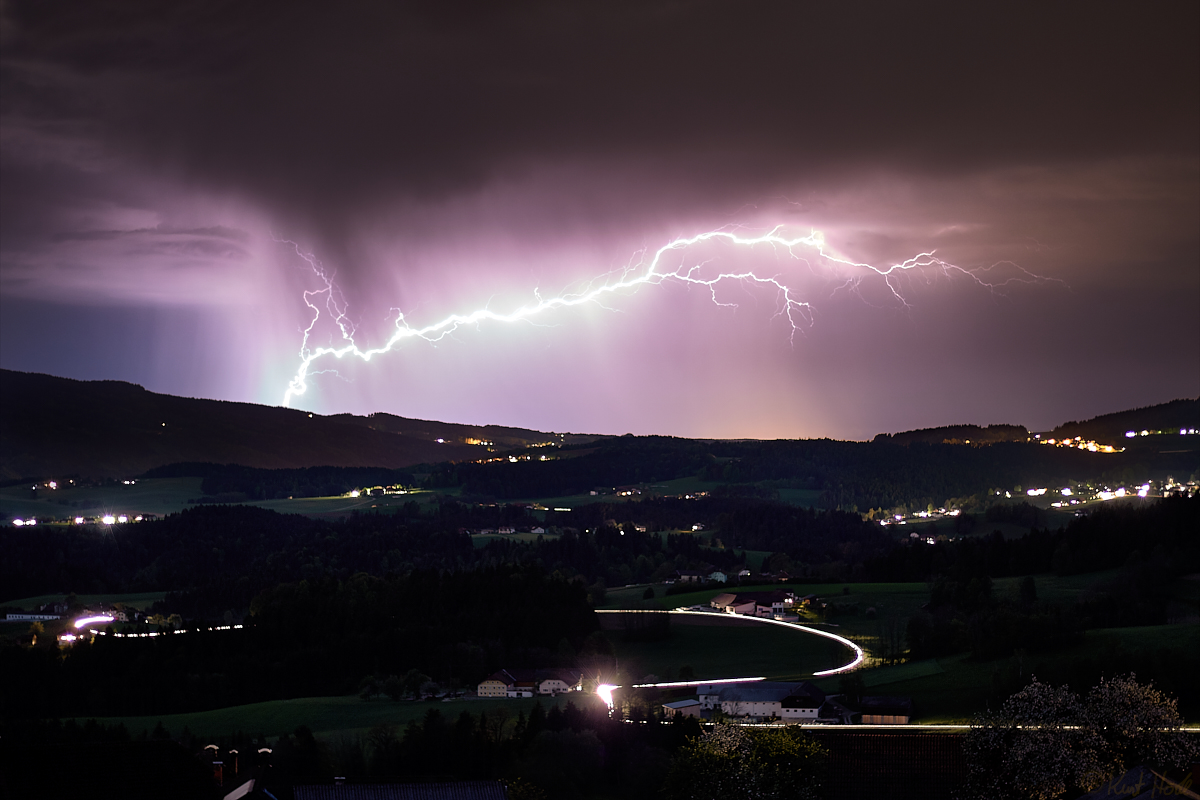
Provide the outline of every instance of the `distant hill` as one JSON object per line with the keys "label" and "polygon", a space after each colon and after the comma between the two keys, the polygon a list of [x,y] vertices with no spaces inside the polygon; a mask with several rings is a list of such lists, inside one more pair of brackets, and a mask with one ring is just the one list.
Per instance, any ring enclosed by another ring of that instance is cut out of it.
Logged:
{"label": "distant hill", "polygon": [[1030,437],[1030,432],[1022,425],[994,424],[985,427],[974,425],[956,425],[914,430],[891,434],[880,434],[875,437],[875,442],[886,441],[905,445],[914,443],[947,444],[991,444],[1001,442],[1026,442]]}
{"label": "distant hill", "polygon": [[1200,428],[1200,399],[1179,399],[1167,403],[1097,416],[1088,420],[1067,422],[1055,428],[1050,434],[1057,438],[1072,438],[1079,436],[1085,439],[1114,444],[1124,444],[1126,431],[1144,431],[1177,434],[1180,428]]}
{"label": "distant hill", "polygon": [[496,449],[517,448],[540,442],[582,443],[601,438],[596,436],[546,433],[530,430],[412,420],[387,414],[322,416],[292,409],[245,403],[185,398],[151,392],[138,385],[117,381],[84,381],[0,369],[0,476],[6,479],[74,474],[92,477],[136,476],[156,467],[181,462],[209,462],[265,468],[293,468],[319,466],[400,468],[417,464],[480,458],[489,448],[476,442],[492,442]]}
{"label": "distant hill", "polygon": [[[1056,438],[1073,438],[1077,436],[1097,442],[1124,446],[1130,443],[1125,438],[1126,431],[1143,431],[1177,434],[1180,428],[1200,428],[1200,399],[1180,399],[1161,404],[1103,415],[1084,421],[1069,421],[1058,426],[1045,436]],[[953,425],[891,433],[879,433],[873,441],[908,445],[915,443],[946,444],[992,444],[1000,442],[1022,442],[1031,439],[1030,431],[1021,425],[994,424],[989,426],[965,425]]]}

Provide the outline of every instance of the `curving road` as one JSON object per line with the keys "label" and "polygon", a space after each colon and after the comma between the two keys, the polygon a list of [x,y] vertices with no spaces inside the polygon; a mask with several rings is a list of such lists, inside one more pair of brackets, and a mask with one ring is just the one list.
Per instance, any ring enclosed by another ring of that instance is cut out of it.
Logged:
{"label": "curving road", "polygon": [[[831,639],[851,649],[855,657],[846,664],[836,668],[814,672],[814,676],[821,677],[849,671],[857,667],[865,659],[865,654],[860,646],[846,638],[829,632],[802,625],[765,618],[742,615],[731,615],[712,612],[676,609],[665,613],[676,615],[689,615],[709,618],[746,620],[752,622],[780,626],[790,629]],[[645,688],[760,681],[765,677],[738,677],[732,678],[697,681],[671,682],[633,685],[632,688]],[[597,614],[664,613],[661,611],[637,610],[596,610]],[[616,686],[606,684],[598,687],[597,691],[612,707],[611,692]]]}

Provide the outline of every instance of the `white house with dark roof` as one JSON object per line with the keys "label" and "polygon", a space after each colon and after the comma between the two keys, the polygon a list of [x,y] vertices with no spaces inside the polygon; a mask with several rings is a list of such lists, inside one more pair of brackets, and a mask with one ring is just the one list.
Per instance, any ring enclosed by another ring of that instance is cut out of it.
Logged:
{"label": "white house with dark roof", "polygon": [[781,700],[779,715],[781,719],[791,722],[811,722],[818,719],[820,710],[826,699],[824,692],[806,682],[801,684],[802,688]]}
{"label": "white house with dark roof", "polygon": [[744,683],[701,685],[698,689],[700,708],[704,710],[719,708],[726,714],[733,717],[747,717],[759,719],[781,719],[795,721],[816,720],[826,699],[824,692],[807,682],[793,683],[762,681]]}
{"label": "white house with dark roof", "polygon": [[582,673],[576,670],[564,669],[512,670],[502,669],[486,678],[477,685],[477,693],[478,697],[532,697],[539,694],[552,696],[571,691],[579,691],[582,687]]}

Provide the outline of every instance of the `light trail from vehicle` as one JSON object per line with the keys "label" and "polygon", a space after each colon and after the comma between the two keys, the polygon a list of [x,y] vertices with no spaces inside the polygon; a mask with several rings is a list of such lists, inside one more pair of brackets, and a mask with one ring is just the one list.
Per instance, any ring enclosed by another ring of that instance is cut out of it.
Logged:
{"label": "light trail from vehicle", "polygon": [[[837,642],[851,649],[855,655],[851,661],[839,667],[812,673],[814,677],[821,677],[848,672],[858,667],[865,659],[865,651],[853,641],[839,635],[802,625],[766,618],[741,615],[733,615],[683,609],[667,611],[633,610],[597,610],[596,614],[665,613],[672,615],[684,615],[720,619],[735,619],[781,626],[790,630],[796,630],[820,636]],[[739,677],[704,680],[667,682],[644,684],[631,684],[628,688],[667,688],[706,685],[741,683],[763,681],[766,677]],[[597,686],[596,692],[611,710],[614,706],[611,692],[623,686],[610,684],[601,684]]]}

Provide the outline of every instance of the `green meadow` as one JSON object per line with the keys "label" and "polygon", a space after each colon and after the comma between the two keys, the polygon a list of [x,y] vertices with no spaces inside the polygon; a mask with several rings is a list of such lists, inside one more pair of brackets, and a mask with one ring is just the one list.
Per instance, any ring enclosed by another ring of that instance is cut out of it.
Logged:
{"label": "green meadow", "polygon": [[55,490],[40,488],[37,499],[31,499],[29,485],[10,486],[0,489],[0,508],[5,518],[20,517],[36,517],[43,521],[49,519],[68,520],[76,516],[92,517],[110,513],[147,514],[163,515],[176,512],[187,506],[188,500],[201,497],[200,478],[164,478],[160,479],[140,479],[131,485],[118,483],[101,486],[62,486]]}
{"label": "green meadow", "polygon": [[[1062,683],[1071,664],[1083,660],[1103,664],[1114,651],[1134,652],[1165,651],[1186,654],[1200,653],[1200,626],[1192,624],[1091,630],[1085,633],[1083,642],[1076,646],[1048,653],[977,662],[963,655],[860,670],[859,674],[872,693],[909,696],[913,698],[916,715],[914,721],[923,723],[968,722],[972,716],[998,699],[994,695],[997,680],[1015,672],[1024,683],[1034,676],[1051,683]],[[838,692],[839,678],[831,677],[816,681],[827,692]],[[1184,709],[1188,722],[1198,721],[1194,711],[1189,716]],[[1153,679],[1154,675],[1138,675],[1144,679]]]}
{"label": "green meadow", "polygon": [[738,677],[765,677],[769,679],[808,678],[816,671],[833,668],[846,664],[854,657],[846,646],[820,636],[779,626],[750,623],[739,625],[697,625],[673,616],[668,639],[650,642],[625,641],[623,631],[619,628],[606,631],[614,649],[620,675],[609,682],[620,683],[658,682],[676,680],[683,666],[690,667],[698,680]]}

